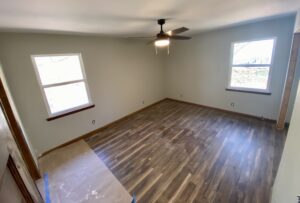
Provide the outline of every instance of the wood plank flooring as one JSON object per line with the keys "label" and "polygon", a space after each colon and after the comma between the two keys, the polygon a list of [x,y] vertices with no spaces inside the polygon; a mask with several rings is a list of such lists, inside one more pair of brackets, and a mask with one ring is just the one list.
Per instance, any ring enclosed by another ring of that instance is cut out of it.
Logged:
{"label": "wood plank flooring", "polygon": [[229,203],[239,202],[252,203],[268,203],[272,186],[278,167],[287,131],[276,131],[275,123],[212,109],[170,100],[166,100],[158,104],[129,117],[122,121],[85,140],[96,153],[104,162],[118,179],[131,194],[136,194],[138,203],[159,202],[157,203],[176,202],[183,203],[187,202],[200,203],[212,202]]}

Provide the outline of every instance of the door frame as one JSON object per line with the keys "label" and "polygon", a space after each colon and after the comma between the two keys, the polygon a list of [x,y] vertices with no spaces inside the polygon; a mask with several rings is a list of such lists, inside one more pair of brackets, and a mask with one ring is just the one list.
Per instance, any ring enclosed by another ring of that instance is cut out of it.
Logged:
{"label": "door frame", "polygon": [[33,200],[31,195],[26,186],[21,176],[18,171],[17,167],[14,162],[13,158],[9,155],[9,157],[7,163],[7,167],[12,175],[13,178],[23,197],[27,203],[34,203],[34,200]]}
{"label": "door frame", "polygon": [[34,180],[41,178],[41,176],[32,155],[23,133],[17,120],[16,119],[10,104],[4,87],[1,78],[0,79],[0,104],[2,108],[8,124],[15,141],[19,149],[23,159],[32,178]]}

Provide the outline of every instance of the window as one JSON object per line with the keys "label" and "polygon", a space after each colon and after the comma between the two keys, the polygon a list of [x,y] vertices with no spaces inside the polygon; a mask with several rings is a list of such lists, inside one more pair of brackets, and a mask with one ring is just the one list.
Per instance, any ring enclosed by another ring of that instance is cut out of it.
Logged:
{"label": "window", "polygon": [[272,39],[260,40],[256,41],[240,42],[233,43],[232,48],[232,59],[230,76],[229,87],[228,89],[234,90],[256,92],[269,93],[270,74],[272,63],[272,55],[273,57],[275,39],[273,37]]}
{"label": "window", "polygon": [[65,54],[61,55],[36,55],[31,57],[33,61],[37,76],[42,92],[47,108],[49,116],[53,117],[72,112],[92,105],[86,78],[82,61],[81,54]]}

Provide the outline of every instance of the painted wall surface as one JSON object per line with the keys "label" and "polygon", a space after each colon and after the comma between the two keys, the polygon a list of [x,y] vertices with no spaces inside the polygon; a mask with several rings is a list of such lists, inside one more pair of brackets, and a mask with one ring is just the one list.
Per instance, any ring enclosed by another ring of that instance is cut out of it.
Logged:
{"label": "painted wall surface", "polygon": [[7,167],[4,175],[3,180],[3,181],[0,186],[0,202],[11,203],[20,203],[25,202],[24,198],[23,198],[22,194],[16,184],[8,168]]}
{"label": "painted wall surface", "polygon": [[[33,146],[37,155],[68,141],[87,133],[124,116],[164,98],[163,79],[163,69],[160,56],[155,55],[154,49],[150,46],[146,46],[144,41],[134,41],[123,39],[116,39],[90,36],[86,37],[80,36],[56,35],[30,34],[0,34],[0,58],[8,84],[25,129]],[[97,106],[94,108],[87,110],[52,121],[46,121],[48,116],[30,56],[34,54],[56,54],[58,53],[80,53],[81,52],[93,103]],[[96,120],[95,125],[92,124],[92,120]]]}
{"label": "painted wall surface", "polygon": [[33,157],[35,164],[39,164],[37,162],[37,157],[34,150],[30,140],[29,139],[27,134],[24,128],[23,123],[20,118],[20,116],[17,109],[14,101],[13,100],[11,93],[7,84],[7,81],[5,76],[3,70],[1,63],[0,64],[0,77],[6,93],[10,104],[15,117],[22,131],[28,146],[33,156]]}
{"label": "painted wall surface", "polygon": [[[294,16],[287,16],[285,17],[269,20],[228,28],[207,32],[194,36],[193,40],[173,43],[171,49],[171,55],[165,59],[166,73],[165,71],[166,83],[166,92],[168,97],[200,104],[219,108],[272,119],[277,119],[288,63],[292,36],[294,28]],[[228,85],[230,67],[231,43],[238,41],[255,40],[268,38],[271,37],[276,37],[277,39],[271,75],[271,84],[270,88],[272,93],[271,96],[246,93],[226,91],[225,89]],[[235,103],[234,108],[229,104]]]}
{"label": "painted wall surface", "polygon": [[294,32],[296,33],[300,33],[300,9],[297,11],[295,24],[294,28]]}
{"label": "painted wall surface", "polygon": [[[300,122],[300,87],[298,87],[298,91],[296,99],[289,129],[284,149],[279,168],[275,182],[273,187],[272,198],[272,203],[285,203],[283,202],[292,203],[297,203],[297,196],[300,195],[300,157],[299,159],[300,128],[299,124]],[[300,66],[297,67],[300,68]]]}

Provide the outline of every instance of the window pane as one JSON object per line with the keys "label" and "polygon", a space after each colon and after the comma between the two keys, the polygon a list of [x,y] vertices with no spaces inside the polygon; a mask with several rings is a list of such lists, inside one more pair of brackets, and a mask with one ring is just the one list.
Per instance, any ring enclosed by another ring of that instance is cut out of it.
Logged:
{"label": "window pane", "polygon": [[231,80],[231,87],[251,88],[258,89],[266,90],[267,89],[268,79],[270,67],[232,67]]}
{"label": "window pane", "polygon": [[81,68],[80,60],[78,55],[73,55],[67,56],[38,56],[34,57],[38,71],[42,84],[43,85],[55,84],[56,83],[65,82],[83,79],[83,76]]}
{"label": "window pane", "polygon": [[86,87],[84,82],[80,82],[71,84],[46,88],[44,89],[45,91],[46,97],[50,107],[51,113],[55,113],[69,109],[89,103]]}
{"label": "window pane", "polygon": [[274,40],[272,39],[268,39],[270,40],[264,40],[248,42],[236,43],[234,44],[233,57],[233,65],[244,64],[271,64],[271,61],[273,49]]}

